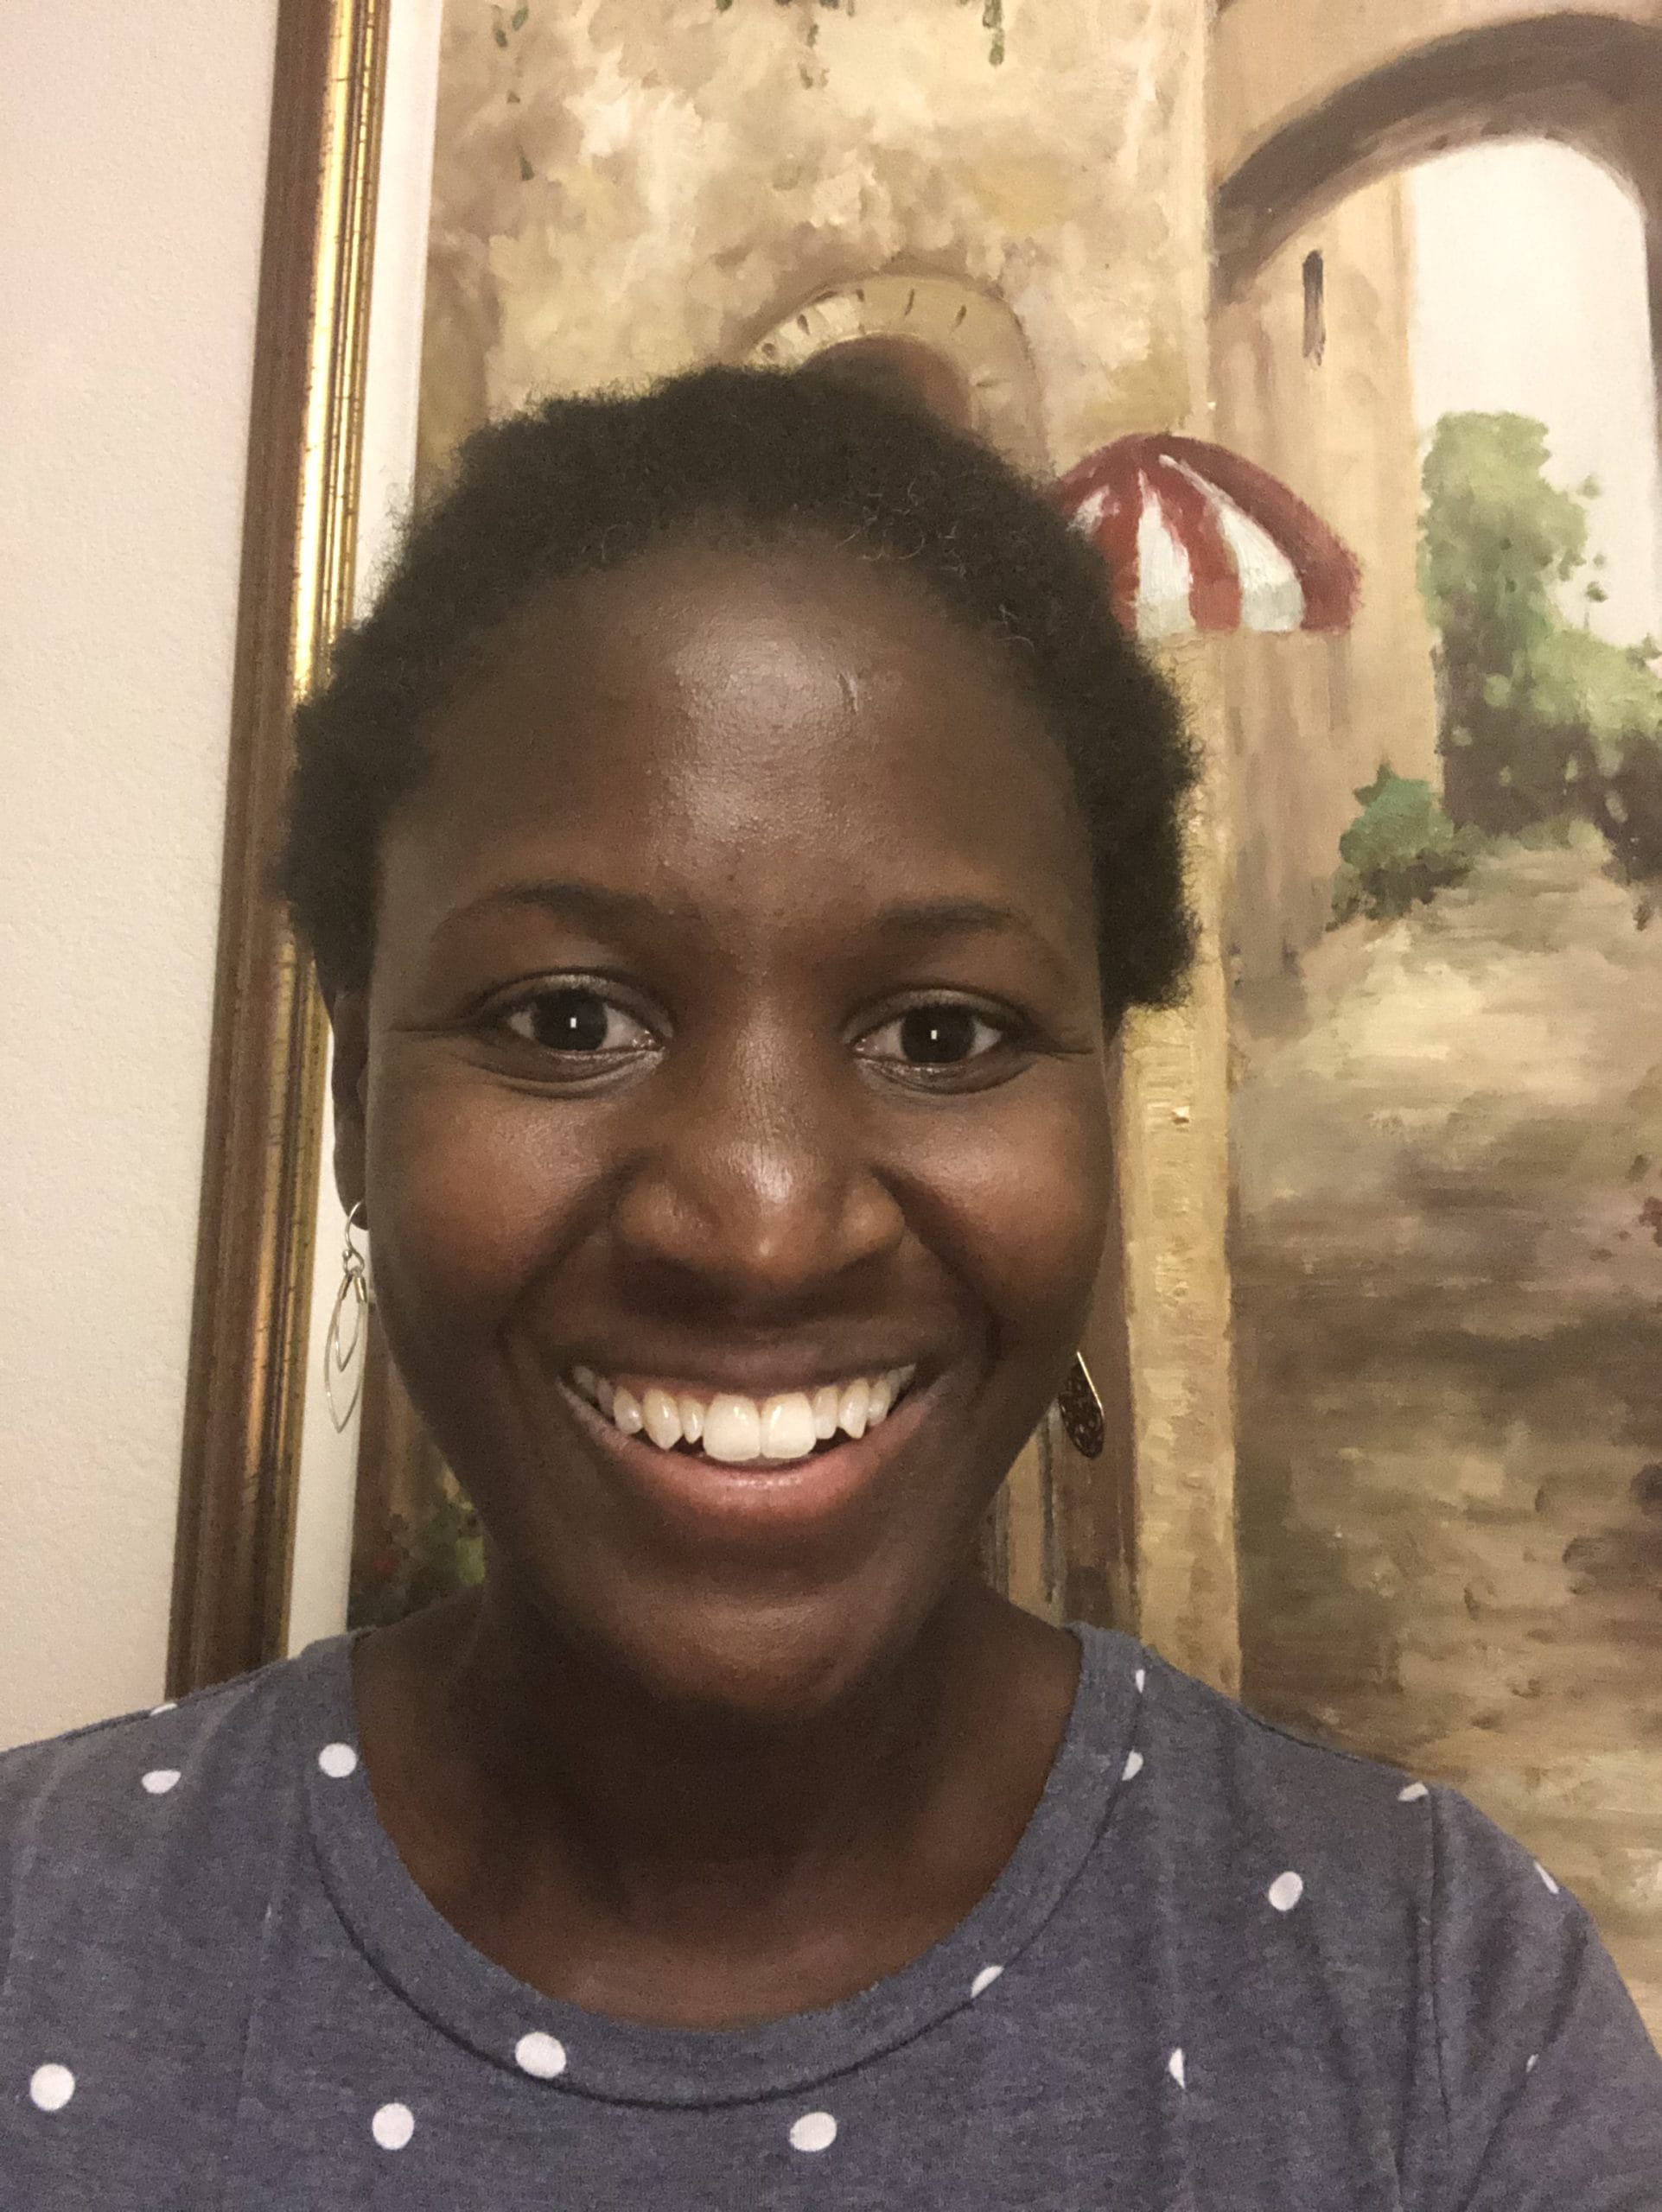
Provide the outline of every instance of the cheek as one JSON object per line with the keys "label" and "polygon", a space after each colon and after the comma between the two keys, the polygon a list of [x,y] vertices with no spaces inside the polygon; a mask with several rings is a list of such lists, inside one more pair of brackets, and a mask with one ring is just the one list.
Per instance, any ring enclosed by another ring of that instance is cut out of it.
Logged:
{"label": "cheek", "polygon": [[992,1095],[999,1103],[964,1119],[937,1147],[928,1179],[933,1235],[1012,1341],[1031,1341],[1051,1354],[1059,1336],[1078,1332],[1093,1288],[1109,1215],[1113,1159],[1100,1081],[1070,1070],[1063,1081]]}
{"label": "cheek", "polygon": [[449,1338],[489,1335],[558,1243],[571,1236],[584,1192],[595,1187],[597,1166],[585,1157],[583,1116],[552,1114],[547,1103],[481,1081],[468,1071],[423,1068],[395,1039],[371,1064],[366,1165],[379,1294],[423,1336],[441,1328]]}

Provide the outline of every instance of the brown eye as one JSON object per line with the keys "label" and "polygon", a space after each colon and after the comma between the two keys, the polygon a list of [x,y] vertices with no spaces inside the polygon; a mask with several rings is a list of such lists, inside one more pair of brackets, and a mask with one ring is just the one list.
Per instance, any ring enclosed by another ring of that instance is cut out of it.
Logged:
{"label": "brown eye", "polygon": [[973,1007],[952,1001],[939,1001],[914,1007],[871,1032],[861,1045],[862,1056],[902,1069],[944,1071],[984,1060],[1010,1039],[1009,1028],[977,1013]]}
{"label": "brown eye", "polygon": [[513,1007],[505,1017],[509,1033],[544,1050],[564,1054],[585,1055],[634,1051],[650,1046],[653,1040],[640,1022],[621,1007],[593,990],[580,987],[564,987],[538,993]]}
{"label": "brown eye", "polygon": [[899,1043],[902,1057],[913,1065],[931,1065],[954,1064],[971,1058],[976,1052],[978,1032],[990,1027],[966,1007],[950,1004],[912,1009],[899,1023]]}

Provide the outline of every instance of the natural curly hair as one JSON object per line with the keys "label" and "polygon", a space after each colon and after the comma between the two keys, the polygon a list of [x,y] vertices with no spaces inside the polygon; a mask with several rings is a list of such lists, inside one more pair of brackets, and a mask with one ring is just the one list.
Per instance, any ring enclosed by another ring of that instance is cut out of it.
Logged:
{"label": "natural curly hair", "polygon": [[478,673],[505,622],[551,581],[620,567],[661,541],[714,532],[754,543],[817,537],[874,562],[901,563],[969,632],[994,639],[1068,762],[1092,854],[1103,1007],[1111,1023],[1130,1005],[1168,1003],[1181,984],[1192,946],[1181,864],[1181,801],[1194,774],[1194,756],[1173,692],[1113,619],[1100,560],[1045,497],[988,448],[904,404],[832,374],[707,368],[635,394],[556,398],[474,435],[446,487],[412,519],[373,610],[338,640],[327,677],[296,715],[296,758],[278,884],[328,991],[366,982],[374,944],[379,837],[389,816],[423,778],[428,734],[448,702]]}

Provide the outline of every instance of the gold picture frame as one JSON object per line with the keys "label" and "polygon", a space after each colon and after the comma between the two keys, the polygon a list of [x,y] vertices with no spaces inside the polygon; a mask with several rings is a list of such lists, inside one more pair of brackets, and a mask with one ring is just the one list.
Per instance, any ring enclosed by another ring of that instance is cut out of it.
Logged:
{"label": "gold picture frame", "polygon": [[225,847],[205,1152],[168,1667],[169,1696],[228,1677],[278,1656],[284,1648],[294,1529],[327,1046],[325,1012],[271,884],[290,760],[290,713],[348,614],[353,582],[377,181],[385,78],[388,0],[282,0],[278,16],[233,687]]}

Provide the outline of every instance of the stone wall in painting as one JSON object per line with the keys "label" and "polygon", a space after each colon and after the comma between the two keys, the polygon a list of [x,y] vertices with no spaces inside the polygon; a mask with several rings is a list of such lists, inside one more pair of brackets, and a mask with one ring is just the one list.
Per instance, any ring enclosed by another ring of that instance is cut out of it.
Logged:
{"label": "stone wall in painting", "polygon": [[1352,631],[1337,636],[1241,636],[1226,645],[1229,749],[1234,825],[1226,929],[1235,976],[1255,982],[1271,978],[1321,938],[1328,923],[1338,839],[1357,813],[1356,794],[1385,762],[1404,777],[1436,777],[1436,720],[1430,636],[1415,578],[1420,501],[1409,345],[1412,271],[1404,181],[1396,176],[1359,193],[1304,227],[1213,320],[1214,434],[1289,484],[1364,557],[1363,603]]}
{"label": "stone wall in painting", "polygon": [[986,10],[929,0],[536,0],[515,8],[450,0],[446,13],[423,399],[422,459],[430,470],[474,424],[539,393],[635,381],[711,359],[742,359],[767,330],[817,297],[888,269],[952,278],[1000,299],[1016,316],[1039,372],[1044,443],[1060,465],[1125,429],[1181,424],[1204,399],[1207,190],[1202,107],[1205,0],[1013,0]]}

